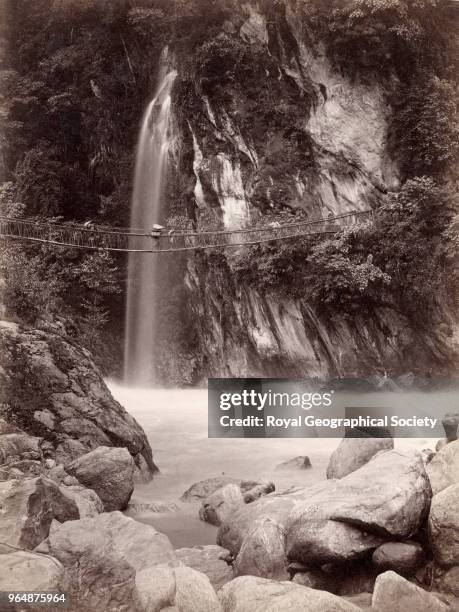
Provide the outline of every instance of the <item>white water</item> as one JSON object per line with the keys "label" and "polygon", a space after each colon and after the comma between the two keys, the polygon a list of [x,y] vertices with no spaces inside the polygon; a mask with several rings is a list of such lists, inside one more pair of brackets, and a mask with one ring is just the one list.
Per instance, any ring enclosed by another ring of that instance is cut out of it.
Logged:
{"label": "white water", "polygon": [[[136,419],[143,428],[153,450],[154,459],[160,471],[149,484],[137,484],[131,501],[145,503],[174,502],[178,507],[177,511],[161,512],[146,511],[132,514],[137,520],[151,524],[169,537],[175,547],[215,543],[216,528],[198,519],[198,504],[179,502],[180,497],[195,482],[223,474],[243,479],[273,481],[280,492],[293,484],[307,486],[324,479],[329,456],[339,443],[340,439],[277,439],[273,438],[241,439],[236,438],[212,439],[207,438],[207,390],[169,390],[129,388],[110,382],[109,387],[114,396]],[[300,455],[308,455],[312,464],[312,469],[275,470],[278,464]],[[396,440],[397,448],[423,448],[433,445],[433,440],[407,440]]]}
{"label": "white water", "polygon": [[[131,208],[131,229],[148,230],[161,221],[162,204],[170,141],[171,107],[171,92],[176,76],[175,70],[167,72],[164,68],[161,75],[158,88],[154,97],[145,111],[141,126],[137,148],[135,174]],[[158,255],[130,253],[129,258],[126,321],[124,367],[125,381],[137,385],[150,385],[155,383],[154,371],[155,325],[155,305],[158,282]],[[136,248],[135,239],[131,239],[131,248]]]}

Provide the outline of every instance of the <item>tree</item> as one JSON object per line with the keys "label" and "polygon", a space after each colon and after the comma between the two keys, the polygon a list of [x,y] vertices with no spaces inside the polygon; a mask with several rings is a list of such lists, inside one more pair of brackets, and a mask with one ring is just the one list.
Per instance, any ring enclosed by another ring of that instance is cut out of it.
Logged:
{"label": "tree", "polygon": [[99,251],[85,257],[81,263],[75,267],[73,274],[80,284],[85,290],[85,294],[81,301],[82,313],[79,318],[82,333],[81,340],[91,351],[99,349],[103,339],[104,329],[109,319],[109,311],[106,306],[106,299],[110,296],[121,292],[118,282],[117,275],[118,270],[110,254],[105,251]]}

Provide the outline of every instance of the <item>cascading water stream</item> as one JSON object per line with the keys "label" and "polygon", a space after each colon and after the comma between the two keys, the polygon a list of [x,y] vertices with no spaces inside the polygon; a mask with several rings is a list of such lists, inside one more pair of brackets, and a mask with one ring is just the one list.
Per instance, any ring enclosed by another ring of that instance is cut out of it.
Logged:
{"label": "cascading water stream", "polygon": [[[162,204],[167,166],[168,154],[171,138],[171,92],[177,73],[163,69],[155,96],[148,106],[143,117],[137,147],[134,183],[131,207],[131,228],[147,230],[161,221]],[[155,321],[158,280],[158,255],[135,253],[129,253],[124,366],[124,378],[127,383],[145,386],[154,386],[156,382],[154,371],[154,356],[157,331]],[[131,248],[135,248],[135,238],[132,238]]]}

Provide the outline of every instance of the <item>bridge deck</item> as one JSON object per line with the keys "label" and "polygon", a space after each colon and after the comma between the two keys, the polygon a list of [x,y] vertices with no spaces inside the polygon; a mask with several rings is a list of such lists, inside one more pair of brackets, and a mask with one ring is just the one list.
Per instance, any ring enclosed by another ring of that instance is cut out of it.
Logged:
{"label": "bridge deck", "polygon": [[116,229],[89,228],[79,225],[47,223],[28,219],[0,217],[0,236],[4,237],[67,247],[124,252],[154,253],[186,251],[201,249],[224,248],[258,244],[316,234],[332,234],[370,218],[373,212],[367,210],[342,214],[332,217],[287,224],[273,224],[262,227],[255,227],[226,231],[206,231],[200,232],[166,229],[162,231],[159,237],[152,236],[150,232],[144,231],[139,232]]}

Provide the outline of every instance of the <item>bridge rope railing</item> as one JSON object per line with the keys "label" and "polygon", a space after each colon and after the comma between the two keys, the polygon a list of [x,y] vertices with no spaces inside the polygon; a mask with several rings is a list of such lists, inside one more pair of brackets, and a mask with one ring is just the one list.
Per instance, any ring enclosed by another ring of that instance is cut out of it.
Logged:
{"label": "bridge rope railing", "polygon": [[166,228],[159,232],[143,231],[130,231],[114,228],[109,229],[68,224],[50,223],[22,218],[0,217],[0,236],[4,237],[65,247],[124,252],[153,253],[186,251],[202,249],[235,247],[252,245],[316,234],[333,234],[368,219],[373,215],[371,210],[348,212],[330,217],[285,224],[274,223],[261,227],[247,227],[238,229],[210,231],[175,230],[171,228]]}

